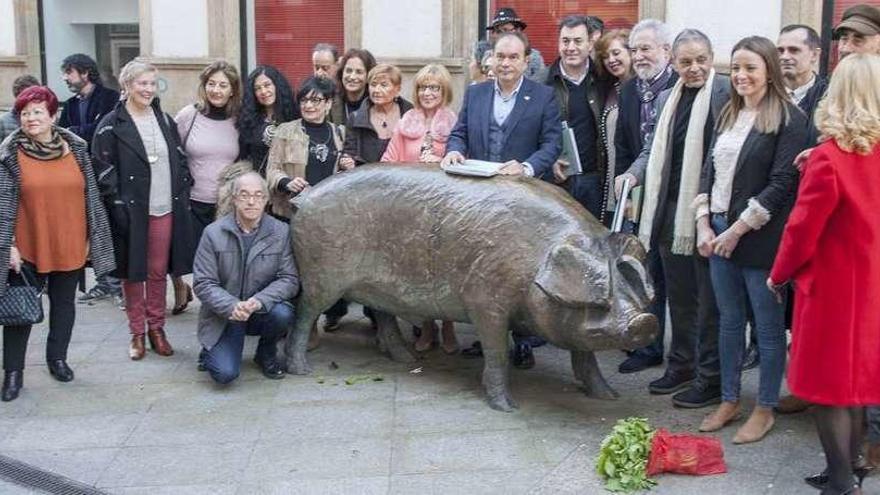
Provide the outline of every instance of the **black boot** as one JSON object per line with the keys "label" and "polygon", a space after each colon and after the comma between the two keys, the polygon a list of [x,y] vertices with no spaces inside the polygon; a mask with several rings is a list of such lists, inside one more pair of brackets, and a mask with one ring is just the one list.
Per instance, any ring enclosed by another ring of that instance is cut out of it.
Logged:
{"label": "black boot", "polygon": [[65,360],[58,359],[60,360],[51,360],[47,362],[47,364],[50,374],[57,380],[61,382],[71,382],[74,378],[74,372],[67,364]]}
{"label": "black boot", "polygon": [[0,399],[4,402],[8,402],[14,400],[18,397],[23,384],[23,371],[19,370],[15,370],[11,371],[5,371],[4,380],[2,388],[2,396]]}

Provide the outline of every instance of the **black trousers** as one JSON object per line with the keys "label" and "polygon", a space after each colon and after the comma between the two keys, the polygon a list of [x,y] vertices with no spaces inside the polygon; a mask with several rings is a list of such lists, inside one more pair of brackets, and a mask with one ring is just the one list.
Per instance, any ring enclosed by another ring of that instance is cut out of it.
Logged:
{"label": "black trousers", "polygon": [[[49,332],[46,345],[46,361],[67,360],[67,352],[75,319],[75,291],[83,270],[82,268],[73,271],[61,272],[53,272],[38,275],[38,285],[48,284],[49,312]],[[19,371],[24,369],[27,345],[31,330],[31,325],[23,326],[3,326],[3,370],[8,371]],[[10,284],[19,285],[23,283],[19,277],[11,273]]]}
{"label": "black trousers", "polygon": [[667,356],[669,371],[684,374],[695,374],[702,382],[717,386],[720,382],[720,365],[718,349],[718,334],[719,315],[709,273],[708,259],[702,257],[695,250],[691,256],[672,254],[672,242],[674,227],[674,204],[668,204],[658,247],[663,269],[672,327],[672,337],[670,351]]}

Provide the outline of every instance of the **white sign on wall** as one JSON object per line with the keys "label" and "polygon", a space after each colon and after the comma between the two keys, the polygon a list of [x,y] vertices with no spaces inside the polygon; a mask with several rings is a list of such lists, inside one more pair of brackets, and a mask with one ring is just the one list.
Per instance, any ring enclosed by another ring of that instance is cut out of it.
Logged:
{"label": "white sign on wall", "polygon": [[14,5],[13,0],[0,0],[0,56],[12,56],[16,54],[15,24]]}
{"label": "white sign on wall", "polygon": [[410,2],[402,2],[398,0],[362,0],[362,34],[363,46],[378,57],[442,57],[442,0],[422,0]]}
{"label": "white sign on wall", "polygon": [[711,2],[703,0],[674,0],[666,2],[666,19],[673,37],[684,28],[695,28],[705,33],[713,43],[716,64],[729,64],[732,47],[742,38],[752,35],[764,36],[775,42],[782,23],[782,0],[742,0],[723,2]]}
{"label": "white sign on wall", "polygon": [[207,57],[209,52],[208,15],[207,0],[153,0],[151,5],[152,25],[153,55],[160,57]]}

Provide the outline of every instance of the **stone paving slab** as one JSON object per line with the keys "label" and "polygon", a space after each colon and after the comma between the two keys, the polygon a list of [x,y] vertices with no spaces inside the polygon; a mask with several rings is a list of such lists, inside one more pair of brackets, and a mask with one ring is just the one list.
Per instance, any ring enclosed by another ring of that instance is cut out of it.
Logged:
{"label": "stone paving slab", "polygon": [[[176,354],[166,359],[149,352],[141,363],[128,360],[125,314],[108,302],[79,306],[70,357],[77,379],[65,385],[51,379],[43,361],[46,325],[36,328],[29,347],[24,389],[18,401],[0,404],[0,453],[117,494],[223,494],[355,493],[360,494],[604,493],[593,469],[600,442],[617,419],[635,415],[647,417],[654,426],[692,433],[708,410],[672,409],[668,396],[650,396],[646,384],[662,374],[662,367],[631,375],[616,374],[616,366],[625,356],[618,350],[599,353],[599,362],[609,382],[622,394],[619,401],[586,399],[573,378],[567,353],[549,346],[536,349],[537,366],[530,371],[510,370],[511,390],[521,409],[507,415],[487,408],[480,381],[483,360],[445,355],[436,349],[414,364],[395,363],[378,353],[360,308],[352,307],[339,332],[325,335],[321,347],[308,356],[315,370],[311,376],[290,376],[278,381],[266,380],[251,360],[257,339],[248,339],[240,379],[228,387],[217,386],[194,366],[198,350],[195,334],[197,303],[185,314],[168,318],[167,330]],[[730,443],[736,427],[719,431],[730,473],[709,477],[660,476],[654,494],[812,494],[801,478],[822,468],[823,460],[810,416],[778,417],[776,428],[761,443],[740,447]],[[745,406],[753,404],[758,372],[746,372],[743,385]],[[476,336],[468,325],[457,326],[461,346],[469,345]],[[345,385],[346,378],[364,374],[382,376],[382,380]],[[0,482],[0,494],[31,493],[26,489]],[[867,480],[864,493],[880,494],[879,479]]]}

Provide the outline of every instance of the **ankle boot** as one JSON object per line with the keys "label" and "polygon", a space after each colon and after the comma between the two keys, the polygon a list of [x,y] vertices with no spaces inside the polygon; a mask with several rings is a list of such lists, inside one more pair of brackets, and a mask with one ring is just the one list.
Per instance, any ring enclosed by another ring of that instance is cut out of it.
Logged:
{"label": "ankle boot", "polygon": [[162,356],[170,356],[174,353],[173,349],[167,340],[163,329],[154,329],[148,330],[147,334],[149,339],[150,345],[154,352]]}
{"label": "ankle boot", "polygon": [[2,388],[2,393],[0,393],[0,400],[7,402],[14,400],[18,397],[23,384],[23,371],[19,370],[13,370],[11,371],[6,371],[4,377]]}
{"label": "ankle boot", "polygon": [[138,335],[132,335],[130,343],[129,352],[130,359],[135,360],[140,360],[144,357],[145,353],[145,334],[140,334]]}

